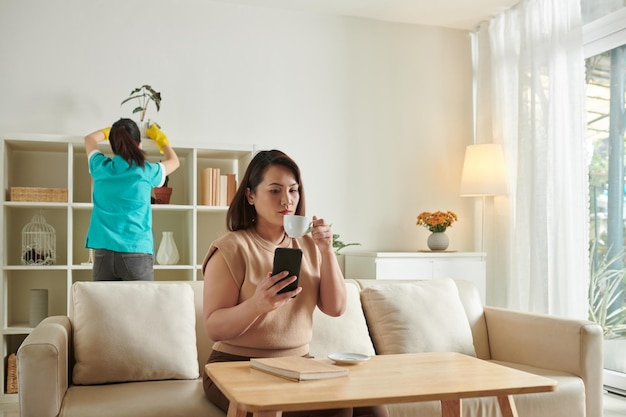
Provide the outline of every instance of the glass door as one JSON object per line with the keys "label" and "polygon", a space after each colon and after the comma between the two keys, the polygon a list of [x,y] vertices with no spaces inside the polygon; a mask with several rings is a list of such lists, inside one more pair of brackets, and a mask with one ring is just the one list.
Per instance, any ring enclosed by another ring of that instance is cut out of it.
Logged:
{"label": "glass door", "polygon": [[589,318],[603,326],[605,340],[605,372],[604,385],[610,391],[626,394],[626,247],[625,242],[626,218],[625,146],[626,114],[625,98],[626,90],[626,44],[586,59],[586,74],[587,140],[593,152],[589,168],[590,198],[590,255]]}

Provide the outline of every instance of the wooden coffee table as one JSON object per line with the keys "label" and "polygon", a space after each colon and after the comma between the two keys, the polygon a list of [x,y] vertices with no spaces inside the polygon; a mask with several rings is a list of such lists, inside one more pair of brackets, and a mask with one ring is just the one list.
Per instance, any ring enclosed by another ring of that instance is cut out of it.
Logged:
{"label": "wooden coffee table", "polygon": [[248,362],[227,362],[206,364],[206,372],[230,401],[227,417],[244,417],[248,411],[259,417],[280,416],[283,411],[291,411],[342,408],[437,400],[441,402],[443,417],[461,416],[461,399],[466,398],[496,396],[504,417],[515,417],[517,413],[512,395],[554,391],[557,383],[551,379],[506,367],[462,354],[445,352],[391,355],[378,355],[358,365],[349,365],[350,374],[345,377],[302,382],[295,382],[252,369]]}

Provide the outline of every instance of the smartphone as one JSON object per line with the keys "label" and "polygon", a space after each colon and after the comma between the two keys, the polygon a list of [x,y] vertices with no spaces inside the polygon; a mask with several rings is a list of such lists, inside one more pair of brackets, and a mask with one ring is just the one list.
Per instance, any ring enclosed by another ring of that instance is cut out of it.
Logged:
{"label": "smartphone", "polygon": [[298,286],[302,255],[302,250],[298,248],[276,248],[274,256],[272,275],[275,275],[283,271],[290,271],[286,279],[294,275],[298,278],[295,281],[279,291],[278,294],[294,290],[298,287]]}

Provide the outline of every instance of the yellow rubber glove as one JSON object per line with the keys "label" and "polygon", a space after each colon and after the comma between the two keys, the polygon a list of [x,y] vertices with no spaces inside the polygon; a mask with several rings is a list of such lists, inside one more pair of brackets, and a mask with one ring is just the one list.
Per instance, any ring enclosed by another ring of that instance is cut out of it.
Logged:
{"label": "yellow rubber glove", "polygon": [[110,130],[111,132],[111,127],[107,127],[100,130],[103,132],[105,140],[109,140]]}
{"label": "yellow rubber glove", "polygon": [[170,143],[166,135],[161,131],[159,126],[155,122],[147,128],[146,133],[149,138],[153,139],[156,143],[158,147],[161,154],[163,154],[163,147],[170,144]]}

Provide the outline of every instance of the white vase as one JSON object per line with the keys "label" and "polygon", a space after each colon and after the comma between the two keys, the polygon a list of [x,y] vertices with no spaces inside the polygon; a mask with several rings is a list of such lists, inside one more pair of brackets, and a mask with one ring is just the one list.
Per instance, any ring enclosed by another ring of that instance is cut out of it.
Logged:
{"label": "white vase", "polygon": [[145,139],[148,138],[146,131],[149,126],[150,121],[148,119],[148,122],[144,121],[138,121],[137,123],[138,129],[139,127],[140,135],[141,139]]}
{"label": "white vase", "polygon": [[162,239],[157,252],[156,259],[157,262],[162,265],[173,265],[178,263],[179,259],[179,255],[177,247],[174,238],[173,232],[169,231],[164,231],[162,234]]}
{"label": "white vase", "polygon": [[443,251],[447,249],[449,245],[449,239],[445,232],[434,232],[428,237],[427,242],[428,247],[433,251]]}
{"label": "white vase", "polygon": [[31,289],[30,292],[29,315],[29,327],[36,327],[42,320],[48,316],[48,289]]}

